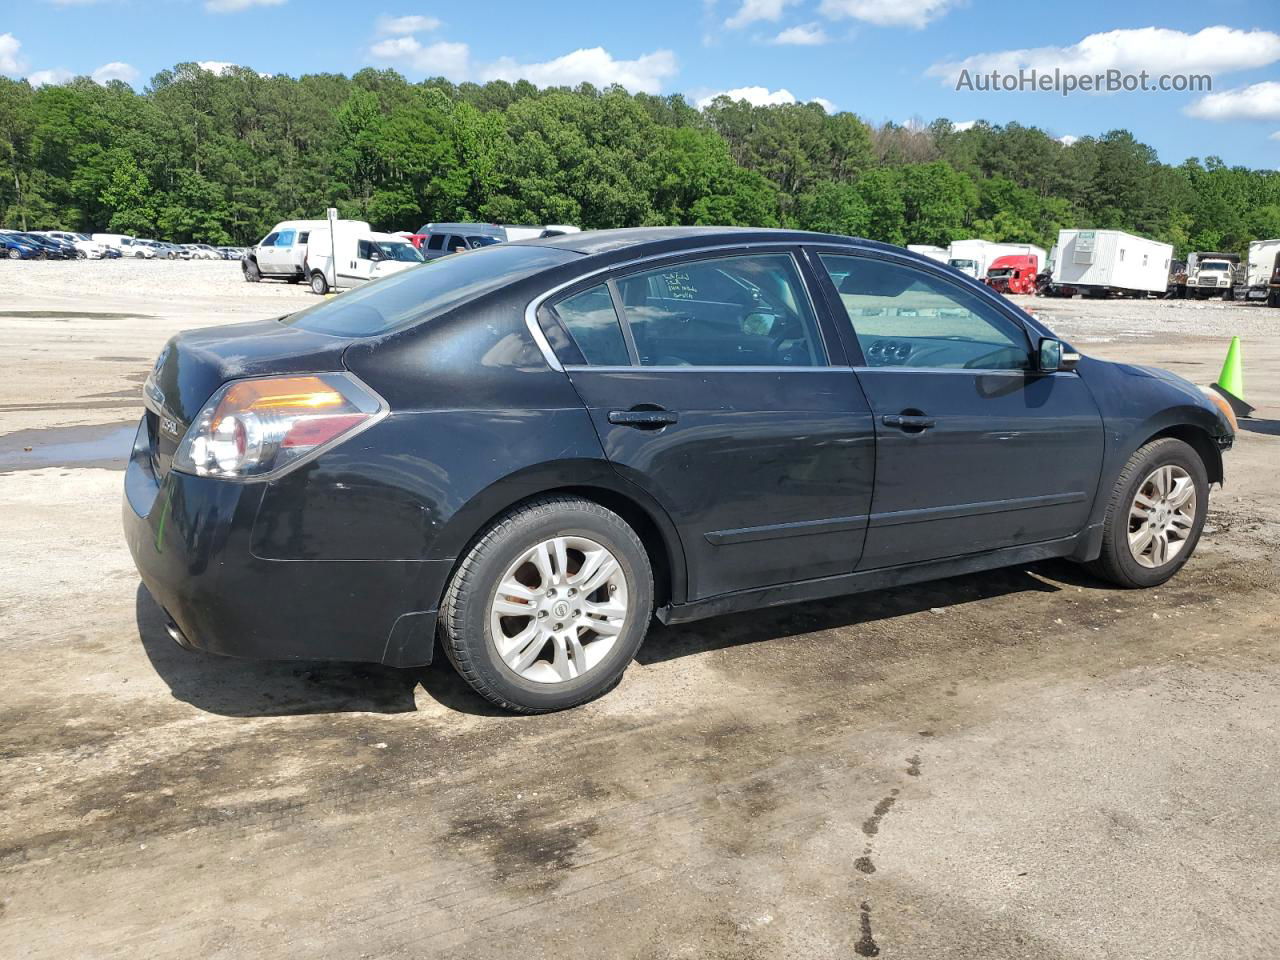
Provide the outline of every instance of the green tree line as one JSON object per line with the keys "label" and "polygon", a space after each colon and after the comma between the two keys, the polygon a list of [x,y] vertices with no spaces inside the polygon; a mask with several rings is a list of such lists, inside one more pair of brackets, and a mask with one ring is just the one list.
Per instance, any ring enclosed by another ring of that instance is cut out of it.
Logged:
{"label": "green tree line", "polygon": [[141,94],[121,82],[99,85],[87,78],[33,89],[27,82],[0,78],[0,223],[14,228],[117,232],[216,244],[255,242],[279,219],[320,216],[329,205],[383,229],[413,229],[431,220],[577,224],[585,228],[669,224],[786,226],[863,236],[895,243],[944,244],[966,236],[1050,245],[1061,227],[1117,228],[1172,242],[1180,255],[1195,249],[1240,250],[1252,239],[1280,236],[1280,173],[1226,166],[1215,157],[1168,166],[1124,129],[1063,144],[1036,127],[979,123],[960,131],[945,119],[926,125],[871,125],[848,111],[829,115],[816,103],[759,107],[722,98],[700,111],[677,95],[663,97],[589,86],[540,90],[526,82],[455,85],[441,78],[413,84],[394,71],[363,70],[355,75],[264,76],[242,67],[215,74],[187,62],[157,74]]}

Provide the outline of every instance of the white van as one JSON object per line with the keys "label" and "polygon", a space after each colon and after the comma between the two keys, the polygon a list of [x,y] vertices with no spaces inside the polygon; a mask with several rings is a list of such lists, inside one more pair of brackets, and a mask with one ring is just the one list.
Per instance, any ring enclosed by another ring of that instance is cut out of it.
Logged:
{"label": "white van", "polygon": [[[245,254],[241,261],[244,278],[249,282],[257,282],[262,279],[281,279],[294,283],[302,281],[308,275],[305,266],[310,235],[314,230],[328,226],[328,220],[292,220],[279,222],[267,236]],[[368,232],[369,225],[361,221],[339,221],[343,223],[359,223]]]}
{"label": "white van", "polygon": [[325,294],[332,289],[353,287],[423,263],[424,257],[409,240],[396,234],[372,232],[366,223],[339,220],[334,237],[327,225],[311,231],[306,263],[311,289],[318,294]]}

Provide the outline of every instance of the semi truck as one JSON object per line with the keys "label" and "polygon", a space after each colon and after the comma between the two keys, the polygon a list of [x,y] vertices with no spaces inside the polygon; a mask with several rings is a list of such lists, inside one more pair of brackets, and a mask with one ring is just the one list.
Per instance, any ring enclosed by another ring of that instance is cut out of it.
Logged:
{"label": "semi truck", "polygon": [[998,257],[991,264],[984,279],[986,284],[1002,294],[1017,294],[1028,295],[1036,293],[1038,286],[1037,276],[1040,262],[1035,254],[1017,254]]}
{"label": "semi truck", "polygon": [[1186,286],[1188,296],[1197,299],[1206,299],[1210,297],[1219,297],[1233,300],[1237,269],[1240,261],[1239,255],[1219,252],[1196,251],[1189,255],[1186,267]]}
{"label": "semi truck", "polygon": [[1059,232],[1057,246],[1059,253],[1055,266],[1054,283],[1058,295],[1073,296],[1076,292],[1088,297],[1104,297],[1114,295],[1141,297],[1167,294],[1173,246],[1115,230],[1088,230],[1064,229]]}
{"label": "semi truck", "polygon": [[1242,271],[1242,283],[1237,287],[1236,296],[1241,299],[1265,301],[1269,307],[1280,307],[1280,239],[1254,241],[1248,247],[1247,260]]}
{"label": "semi truck", "polygon": [[948,264],[959,271],[980,280],[985,278],[992,263],[999,257],[1014,255],[1036,255],[1038,263],[1046,260],[1046,250],[1035,245],[1024,243],[999,243],[976,238],[964,240],[953,241],[948,248]]}

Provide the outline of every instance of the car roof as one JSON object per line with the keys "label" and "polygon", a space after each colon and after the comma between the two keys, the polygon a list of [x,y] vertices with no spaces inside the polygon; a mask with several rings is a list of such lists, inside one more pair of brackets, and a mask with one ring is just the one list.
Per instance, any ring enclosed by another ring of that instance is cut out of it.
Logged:
{"label": "car roof", "polygon": [[863,246],[905,253],[903,248],[855,237],[786,229],[712,226],[670,226],[595,230],[517,241],[521,244],[554,247],[590,256],[632,250],[638,257],[647,253],[646,247],[665,246],[676,252],[683,249],[714,245],[718,241],[728,244],[751,243],[816,243]]}

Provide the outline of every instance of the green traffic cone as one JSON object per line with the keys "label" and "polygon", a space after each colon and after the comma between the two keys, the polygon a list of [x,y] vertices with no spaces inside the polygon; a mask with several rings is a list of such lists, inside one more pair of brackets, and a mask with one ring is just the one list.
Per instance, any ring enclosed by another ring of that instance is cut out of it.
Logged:
{"label": "green traffic cone", "polygon": [[1227,400],[1237,417],[1247,418],[1251,416],[1255,409],[1244,400],[1244,389],[1242,359],[1242,347],[1240,339],[1237,335],[1232,340],[1218,380],[1211,386]]}

